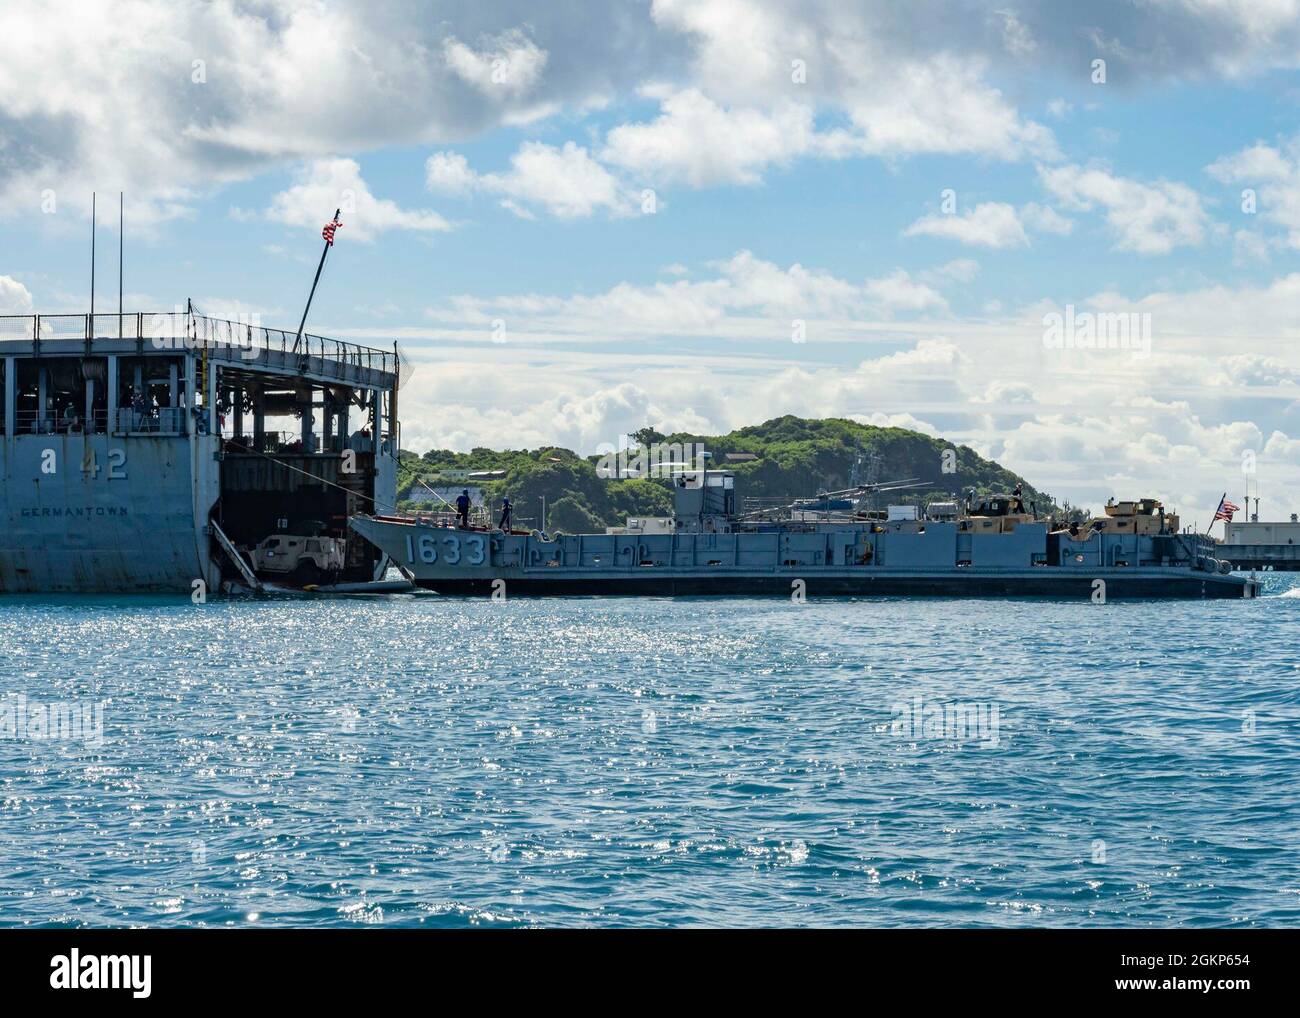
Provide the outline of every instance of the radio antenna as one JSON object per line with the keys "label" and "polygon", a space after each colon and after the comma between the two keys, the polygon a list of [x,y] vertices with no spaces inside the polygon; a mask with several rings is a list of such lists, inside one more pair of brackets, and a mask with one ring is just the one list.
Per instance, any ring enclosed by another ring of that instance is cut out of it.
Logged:
{"label": "radio antenna", "polygon": [[92,191],[92,229],[91,272],[90,313],[90,330],[92,335],[94,326],[95,290],[96,221],[96,193]]}

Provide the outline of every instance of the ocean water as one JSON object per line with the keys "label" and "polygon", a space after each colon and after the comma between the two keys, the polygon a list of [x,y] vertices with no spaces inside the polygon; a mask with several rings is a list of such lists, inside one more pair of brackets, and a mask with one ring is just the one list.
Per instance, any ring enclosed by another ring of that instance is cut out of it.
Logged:
{"label": "ocean water", "polygon": [[1083,603],[1046,601],[669,599],[461,600],[438,596],[209,602],[152,598],[0,599],[0,704],[14,729],[0,737],[0,923],[173,926],[516,926],[691,925],[1268,926],[1300,924],[1300,578],[1275,576],[1258,601]]}

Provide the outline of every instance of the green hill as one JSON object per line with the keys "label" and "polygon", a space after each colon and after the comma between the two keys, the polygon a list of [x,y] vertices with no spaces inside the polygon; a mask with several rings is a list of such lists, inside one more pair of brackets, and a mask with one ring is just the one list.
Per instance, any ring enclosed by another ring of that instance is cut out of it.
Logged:
{"label": "green hill", "polygon": [[[709,466],[734,470],[739,497],[796,498],[849,487],[854,480],[864,484],[874,460],[877,481],[920,477],[920,486],[881,496],[881,503],[920,503],[955,496],[973,487],[980,494],[1008,492],[1021,482],[1026,503],[1036,501],[1040,512],[1057,512],[1070,507],[1057,505],[1022,478],[967,448],[901,428],[880,428],[843,419],[809,420],[787,415],[717,437],[682,433],[664,436],[646,428],[632,436],[642,446],[657,442],[688,446],[699,443],[713,455]],[[563,448],[500,451],[477,448],[466,454],[437,449],[420,456],[404,451],[399,459],[398,499],[409,499],[412,489],[423,491],[420,481],[450,485],[474,483],[495,503],[509,495],[519,524],[537,525],[544,496],[548,529],[570,532],[590,532],[625,523],[626,516],[671,514],[672,490],[668,478],[612,480],[597,476],[598,456],[581,457]],[[504,471],[504,477],[483,481],[438,480],[441,471]],[[727,461],[728,453],[755,457],[741,461]]]}

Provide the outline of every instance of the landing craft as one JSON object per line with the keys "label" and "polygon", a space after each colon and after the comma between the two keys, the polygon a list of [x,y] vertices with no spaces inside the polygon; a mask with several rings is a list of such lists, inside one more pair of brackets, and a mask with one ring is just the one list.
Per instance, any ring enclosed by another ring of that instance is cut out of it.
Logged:
{"label": "landing craft", "polygon": [[1179,520],[1154,499],[1110,504],[1104,517],[1069,526],[1038,518],[1017,495],[931,504],[924,513],[911,505],[898,512],[838,511],[820,506],[850,492],[836,492],[762,513],[737,513],[734,473],[723,470],[684,471],[674,479],[675,514],[661,526],[641,526],[621,533],[564,535],[458,527],[445,515],[427,517],[358,514],[350,527],[385,554],[417,585],[445,594],[590,595],[783,595],[798,591],[810,596],[867,595],[982,597],[1046,596],[1102,600],[1113,598],[1239,598],[1256,596],[1256,581],[1232,575],[1230,564],[1215,557],[1216,544],[1205,536],[1179,532]]}

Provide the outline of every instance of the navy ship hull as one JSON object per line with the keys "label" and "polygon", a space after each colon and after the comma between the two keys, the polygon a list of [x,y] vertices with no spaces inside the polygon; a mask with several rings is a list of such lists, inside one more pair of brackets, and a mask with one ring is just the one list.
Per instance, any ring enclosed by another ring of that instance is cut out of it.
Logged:
{"label": "navy ship hull", "polygon": [[[446,595],[491,596],[495,579],[505,579],[510,596],[653,596],[666,597],[725,596],[792,596],[797,578],[804,581],[802,590],[807,597],[888,597],[1010,598],[1014,597],[1088,599],[1095,593],[1094,577],[1045,576],[1029,571],[995,576],[979,575],[964,576],[899,574],[894,575],[793,577],[746,574],[719,576],[573,578],[519,576],[482,578],[416,578],[418,586]],[[1197,576],[1139,575],[1130,573],[1102,575],[1107,599],[1238,599],[1254,595],[1246,590],[1247,582],[1231,576]]]}
{"label": "navy ship hull", "polygon": [[215,589],[221,575],[212,557],[204,524],[220,490],[214,455],[217,441],[209,437],[120,437],[81,435],[15,436],[0,442],[0,521],[0,593],[51,593],[190,592],[196,579]]}

